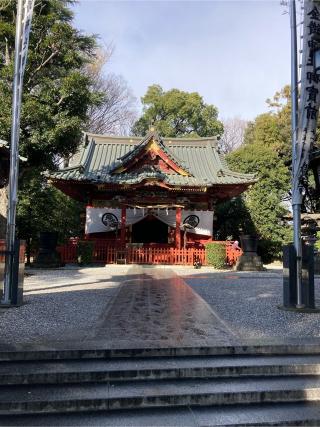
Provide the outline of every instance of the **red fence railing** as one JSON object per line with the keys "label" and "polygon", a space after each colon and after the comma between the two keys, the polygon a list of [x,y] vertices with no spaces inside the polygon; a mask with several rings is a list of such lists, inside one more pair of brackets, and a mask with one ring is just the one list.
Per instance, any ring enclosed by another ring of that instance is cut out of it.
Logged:
{"label": "red fence railing", "polygon": [[[207,264],[206,248],[195,248],[177,249],[173,247],[112,247],[108,242],[101,240],[94,241],[93,262],[99,262],[108,264],[124,262],[131,264],[151,264],[186,265],[193,265],[196,259],[203,265]],[[77,241],[75,240],[57,248],[64,263],[72,263],[77,262]],[[234,265],[238,257],[242,254],[241,250],[233,249],[232,242],[217,241],[216,244],[224,244],[226,248],[226,262],[230,265]]]}
{"label": "red fence railing", "polygon": [[[138,248],[134,247],[120,248],[111,247],[105,242],[97,241],[94,243],[93,258],[93,262],[102,262],[108,264],[124,262],[131,264],[165,264],[188,265],[193,265],[196,259],[203,265],[206,265],[206,253],[205,249],[199,249],[193,248],[183,249],[156,247],[144,247]],[[63,262],[68,263],[72,263],[77,261],[77,244],[72,242],[72,243],[57,247],[57,249],[61,256]]]}
{"label": "red fence railing", "polygon": [[226,263],[231,266],[235,264],[236,264],[237,259],[242,255],[243,251],[239,248],[237,249],[233,247],[233,241],[215,241],[212,243],[215,243],[225,245],[226,255]]}
{"label": "red fence railing", "polygon": [[59,252],[61,256],[61,260],[65,263],[72,263],[77,262],[77,243],[70,242],[70,243],[63,245],[57,247],[57,251]]}
{"label": "red fence railing", "polygon": [[[0,263],[4,263],[5,261],[5,254],[3,253],[6,249],[6,242],[4,239],[0,239]],[[25,259],[25,241],[23,240],[20,241],[19,261],[20,263],[24,263]]]}

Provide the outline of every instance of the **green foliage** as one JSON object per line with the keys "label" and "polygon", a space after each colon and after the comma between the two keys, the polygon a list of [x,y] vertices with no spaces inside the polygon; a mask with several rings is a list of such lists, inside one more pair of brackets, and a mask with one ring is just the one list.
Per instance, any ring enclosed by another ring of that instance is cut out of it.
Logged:
{"label": "green foliage", "polygon": [[32,242],[32,247],[37,247],[38,239],[40,231],[54,231],[58,233],[58,239],[59,243],[63,243],[68,237],[80,236],[82,231],[80,227],[80,214],[85,209],[83,205],[73,200],[52,186],[48,186],[39,174],[37,170],[31,175],[30,173],[28,181],[24,181],[19,194],[19,202],[17,212],[17,224],[18,234],[21,238],[25,238]]}
{"label": "green foliage", "polygon": [[[20,154],[28,159],[23,163],[19,185],[20,189],[18,211],[18,231],[21,238],[36,241],[39,231],[58,231],[61,239],[73,235],[78,235],[79,205],[58,191],[46,185],[41,175],[42,171],[56,168],[58,162],[76,151],[83,130],[87,120],[87,114],[90,107],[97,104],[101,98],[101,94],[92,91],[92,82],[84,69],[86,64],[94,58],[96,43],[94,37],[83,35],[72,26],[73,15],[70,7],[74,2],[70,0],[36,0],[35,5],[30,37],[29,49],[24,81],[21,116],[20,147]],[[7,7],[2,8],[0,14],[0,139],[10,141],[11,125],[11,106],[13,71],[16,6],[16,2],[8,2]]]}
{"label": "green foliage", "polygon": [[206,248],[208,265],[210,265],[217,269],[222,269],[226,268],[226,250],[224,245],[220,243],[216,243],[212,242],[213,243],[207,243],[205,246]]}
{"label": "green foliage", "polygon": [[143,116],[133,125],[133,134],[140,136],[144,136],[147,132],[151,124],[155,126],[161,136],[166,137],[183,137],[188,136],[192,137],[197,136],[201,137],[210,136],[221,135],[223,131],[223,124],[217,119],[218,111],[216,107],[212,105],[205,104],[202,97],[196,92],[192,93],[184,92],[177,89],[173,89],[166,92],[158,85],[153,85],[148,88],[147,92],[141,99],[143,106]]}
{"label": "green foliage", "polygon": [[217,219],[218,228],[215,237],[216,240],[239,240],[241,232],[244,231],[248,234],[256,235],[256,231],[248,209],[245,203],[243,196],[239,196],[218,205],[215,210],[215,214]]}
{"label": "green foliage", "polygon": [[315,245],[315,247],[319,252],[320,250],[320,233],[319,230],[316,234],[316,238],[317,238]]}
{"label": "green foliage", "polygon": [[87,265],[92,263],[93,258],[94,242],[90,241],[79,241],[78,243],[77,250],[77,254],[78,264],[81,265]]}
{"label": "green foliage", "polygon": [[[290,229],[283,224],[282,217],[287,213],[288,209],[285,204],[288,199],[290,188],[290,173],[287,163],[290,151],[290,137],[285,137],[283,130],[284,115],[290,121],[290,109],[287,103],[278,111],[259,115],[250,125],[246,131],[244,144],[237,150],[229,154],[227,159],[231,169],[247,173],[256,173],[258,181],[250,190],[246,192],[243,199],[255,230],[260,238],[260,250],[264,260],[281,257],[282,244],[289,242],[291,233]],[[245,233],[253,231],[244,229]]]}
{"label": "green foliage", "polygon": [[[84,65],[93,57],[95,49],[95,38],[82,35],[72,25],[73,14],[68,6],[72,1],[44,0],[38,0],[35,5],[27,64],[25,72],[21,117],[20,154],[27,157],[27,167],[48,168],[54,168],[56,158],[66,156],[75,151],[87,118],[87,111],[90,106],[98,102],[99,94],[91,93],[91,81],[83,70]],[[13,76],[14,43],[16,2],[13,2],[1,12],[0,21],[0,59],[3,55],[3,61],[0,65],[0,138],[10,141],[12,80]],[[6,59],[6,50],[8,54]]]}

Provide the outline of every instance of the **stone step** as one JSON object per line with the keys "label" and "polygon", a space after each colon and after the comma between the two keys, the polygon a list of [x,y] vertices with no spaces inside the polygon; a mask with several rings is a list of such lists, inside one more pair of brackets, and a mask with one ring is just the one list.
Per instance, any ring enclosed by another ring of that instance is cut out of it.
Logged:
{"label": "stone step", "polygon": [[[264,427],[269,426],[320,426],[320,407],[319,402],[293,402],[291,403],[253,404],[254,405],[236,405],[232,407],[198,407],[192,408],[192,413],[197,422],[197,426],[215,427],[216,426],[241,427],[248,426]],[[115,424],[119,427],[123,426]]]}
{"label": "stone step", "polygon": [[320,400],[320,378],[307,376],[265,378],[257,377],[253,378],[213,379],[191,379],[119,382],[103,384],[57,385],[8,386],[0,388],[0,414],[29,413],[39,413],[130,409],[158,407],[226,405],[280,402],[307,402]]}
{"label": "stone step", "polygon": [[294,355],[305,354],[318,354],[320,357],[320,344],[292,344],[248,345],[244,345],[208,347],[195,347],[141,348],[110,348],[107,346],[102,346],[100,342],[89,342],[80,347],[78,342],[74,346],[57,348],[56,344],[54,348],[45,347],[39,351],[39,346],[33,347],[31,346],[27,349],[16,346],[11,349],[0,346],[0,361],[51,360],[97,359],[128,358],[137,358],[174,357],[197,356],[232,355],[281,355],[290,354]]}
{"label": "stone step", "polygon": [[278,376],[301,375],[320,375],[320,357],[315,355],[309,355],[255,356],[241,356],[233,355],[231,356],[187,357],[163,358],[138,358],[131,360],[125,358],[105,360],[101,359],[93,359],[61,361],[48,361],[0,362],[0,386],[26,384],[51,384],[118,381],[165,379],[194,378],[244,377],[249,376]]}
{"label": "stone step", "polygon": [[130,410],[88,412],[84,413],[43,414],[0,416],[0,426],[24,426],[40,426],[44,427],[51,426],[59,427],[72,426],[77,427],[81,426],[130,427],[166,427],[180,426],[187,427],[205,427],[226,426],[230,427],[251,426],[320,426],[320,406],[318,402],[295,402],[291,403],[253,404],[247,405],[196,407],[182,407],[166,408],[165,411],[161,408]]}

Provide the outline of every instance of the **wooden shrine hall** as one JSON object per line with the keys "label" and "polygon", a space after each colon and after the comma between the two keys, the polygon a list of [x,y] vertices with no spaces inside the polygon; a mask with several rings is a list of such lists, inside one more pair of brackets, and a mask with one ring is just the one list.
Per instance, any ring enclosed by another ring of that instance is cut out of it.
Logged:
{"label": "wooden shrine hall", "polygon": [[217,138],[163,138],[155,131],[150,131],[145,138],[108,136],[85,133],[79,150],[70,160],[68,167],[46,174],[51,183],[66,194],[73,198],[86,204],[85,238],[94,240],[98,245],[110,248],[130,248],[142,250],[161,248],[163,254],[166,249],[187,250],[191,248],[203,248],[204,243],[212,241],[213,235],[214,206],[218,203],[240,194],[256,181],[254,175],[233,172],[228,167],[223,155],[219,152]]}

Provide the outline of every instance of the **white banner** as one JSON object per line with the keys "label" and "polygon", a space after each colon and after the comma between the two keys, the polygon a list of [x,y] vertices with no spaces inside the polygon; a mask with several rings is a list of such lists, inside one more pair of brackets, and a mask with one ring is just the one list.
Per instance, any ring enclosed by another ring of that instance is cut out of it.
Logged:
{"label": "white banner", "polygon": [[307,172],[309,160],[309,154],[316,137],[316,130],[320,99],[320,79],[319,70],[316,69],[315,59],[316,53],[320,48],[320,14],[319,1],[315,0],[304,0],[304,7],[303,32],[303,42],[301,72],[301,92],[299,105],[298,124],[298,131],[294,157],[293,162],[292,181],[293,185],[292,204],[302,204],[302,196],[303,182],[307,177]]}
{"label": "white banner", "polygon": [[[113,231],[111,230],[121,229],[121,209],[97,208],[91,207],[87,207],[86,212],[86,219],[85,234]],[[186,228],[184,224],[188,224],[187,232],[202,235],[212,236],[213,230],[213,211],[200,211],[182,210],[181,231]],[[169,209],[140,209],[126,209],[126,226],[132,225],[140,221],[148,215],[152,215],[171,227],[175,228],[176,224],[176,214],[175,210]]]}
{"label": "white banner", "polygon": [[29,37],[34,6],[34,0],[24,0],[23,7],[22,27],[21,50],[20,56],[21,66],[20,70],[21,76],[21,81],[22,83],[25,68],[26,64],[29,41]]}

